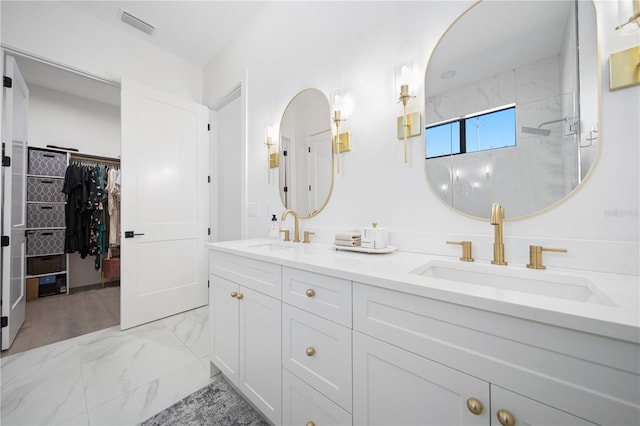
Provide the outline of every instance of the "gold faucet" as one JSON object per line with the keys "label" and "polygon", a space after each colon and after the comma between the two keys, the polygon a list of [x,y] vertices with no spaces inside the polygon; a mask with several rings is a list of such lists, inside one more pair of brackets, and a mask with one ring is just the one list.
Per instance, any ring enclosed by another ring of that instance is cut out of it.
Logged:
{"label": "gold faucet", "polygon": [[494,247],[494,260],[490,263],[498,265],[507,265],[504,259],[503,227],[504,213],[504,209],[499,203],[494,203],[491,209],[490,224],[494,226],[495,233],[493,249]]}
{"label": "gold faucet", "polygon": [[297,213],[292,209],[286,209],[280,219],[284,221],[288,214],[292,214],[294,217],[294,237],[293,242],[300,242],[299,229],[299,218]]}

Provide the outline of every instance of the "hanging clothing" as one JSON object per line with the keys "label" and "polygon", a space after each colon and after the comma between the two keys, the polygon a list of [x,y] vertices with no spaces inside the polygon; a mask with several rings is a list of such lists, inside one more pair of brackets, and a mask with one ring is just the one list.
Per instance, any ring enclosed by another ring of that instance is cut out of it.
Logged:
{"label": "hanging clothing", "polygon": [[[101,261],[100,255],[111,251],[109,247],[119,245],[119,185],[115,184],[119,170],[113,168],[108,171],[106,167],[98,165],[82,165],[73,162],[67,167],[62,192],[67,195],[67,203],[65,207],[65,253],[79,252],[82,259],[89,255],[96,256],[96,269],[100,269]],[[109,174],[113,174],[113,185],[111,192],[107,192],[109,184]],[[112,196],[117,200],[117,206],[110,203]],[[109,229],[114,223],[114,233]],[[110,238],[114,235],[118,238]],[[112,239],[113,243],[109,244]]]}
{"label": "hanging clothing", "polygon": [[107,183],[108,203],[108,211],[110,219],[109,224],[109,246],[120,246],[120,169],[110,169],[108,173]]}

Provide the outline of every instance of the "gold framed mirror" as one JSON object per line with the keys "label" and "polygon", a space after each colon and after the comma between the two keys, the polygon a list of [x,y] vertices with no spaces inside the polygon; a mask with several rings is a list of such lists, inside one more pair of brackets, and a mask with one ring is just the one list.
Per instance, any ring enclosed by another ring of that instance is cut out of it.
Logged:
{"label": "gold framed mirror", "polygon": [[281,201],[286,209],[293,209],[301,219],[312,217],[318,214],[328,203],[333,187],[333,150],[329,100],[325,94],[318,89],[310,88],[301,91],[291,99],[283,114],[279,131],[279,190]]}
{"label": "gold framed mirror", "polygon": [[430,187],[439,199],[459,213],[483,219],[488,218],[492,203],[500,202],[511,219],[525,217],[555,206],[581,186],[595,165],[599,149],[600,78],[595,4],[583,1],[495,1],[483,0],[473,5],[453,23],[439,41],[431,56],[425,78],[426,111],[425,116],[425,171]]}

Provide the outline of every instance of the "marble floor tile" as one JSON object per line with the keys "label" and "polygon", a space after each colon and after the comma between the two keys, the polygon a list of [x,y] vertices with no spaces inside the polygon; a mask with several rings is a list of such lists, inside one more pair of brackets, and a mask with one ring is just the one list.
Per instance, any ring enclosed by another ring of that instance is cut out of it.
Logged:
{"label": "marble floor tile", "polygon": [[84,378],[87,407],[91,409],[120,395],[130,392],[139,386],[154,380],[167,373],[175,370],[197,360],[193,354],[167,327],[142,331],[136,334],[125,334],[103,357],[82,364],[82,373]]}
{"label": "marble floor tile", "polygon": [[138,387],[134,390],[94,408],[89,411],[89,417],[91,425],[112,425],[137,424],[167,408],[183,398],[218,379],[209,377],[209,367],[201,360],[197,360],[179,369],[169,373],[157,379]]}
{"label": "marble floor tile", "polygon": [[[44,425],[57,424],[67,419],[73,418],[86,412],[86,403],[80,363],[76,347],[72,345],[58,345],[57,350],[43,351],[36,357],[29,357],[29,351],[12,356],[3,364],[2,373],[1,419],[3,425]],[[41,356],[45,353],[51,354],[51,358],[42,360]],[[27,361],[31,361],[30,366],[25,365]]]}
{"label": "marble floor tile", "polygon": [[209,355],[208,309],[205,307],[123,331],[117,326],[5,357],[0,360],[1,401],[1,425],[64,425],[135,424],[148,418],[210,383],[219,370],[210,368]]}
{"label": "marble floor tile", "polygon": [[208,305],[200,308],[185,312],[162,320],[165,325],[199,358],[209,354],[210,348],[210,343],[208,321]]}

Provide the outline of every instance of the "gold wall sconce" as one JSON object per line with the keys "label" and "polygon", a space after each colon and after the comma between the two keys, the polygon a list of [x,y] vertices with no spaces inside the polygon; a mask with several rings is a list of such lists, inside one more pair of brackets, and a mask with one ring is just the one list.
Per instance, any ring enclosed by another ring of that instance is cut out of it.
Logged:
{"label": "gold wall sconce", "polygon": [[[628,19],[621,24],[616,27],[615,30],[619,30],[624,28],[628,32],[636,32],[640,30],[640,0],[628,0],[624,1],[618,1],[619,14],[621,19],[626,19],[628,15]],[[627,25],[631,25],[628,28]]]}
{"label": "gold wall sconce", "polygon": [[403,107],[403,115],[397,119],[397,129],[398,139],[404,141],[404,163],[408,163],[408,138],[421,135],[422,126],[421,119],[421,112],[407,114],[407,105],[409,100],[416,97],[415,92],[418,85],[418,74],[411,61],[402,61],[395,66],[395,85],[396,93],[399,93],[398,103],[402,103]]}
{"label": "gold wall sconce", "polygon": [[333,137],[333,147],[336,155],[337,173],[341,173],[341,153],[351,151],[350,135],[349,132],[340,133],[340,126],[342,122],[347,121],[352,111],[352,103],[348,94],[344,90],[336,89],[330,93],[330,101],[333,114],[332,119],[335,125],[335,134]]}
{"label": "gold wall sconce", "polygon": [[271,184],[271,169],[279,166],[279,152],[272,153],[271,148],[275,145],[274,140],[276,139],[275,135],[275,131],[274,127],[272,123],[267,123],[265,126],[265,145],[267,148],[267,152],[268,166],[267,170],[268,178],[268,183]]}

